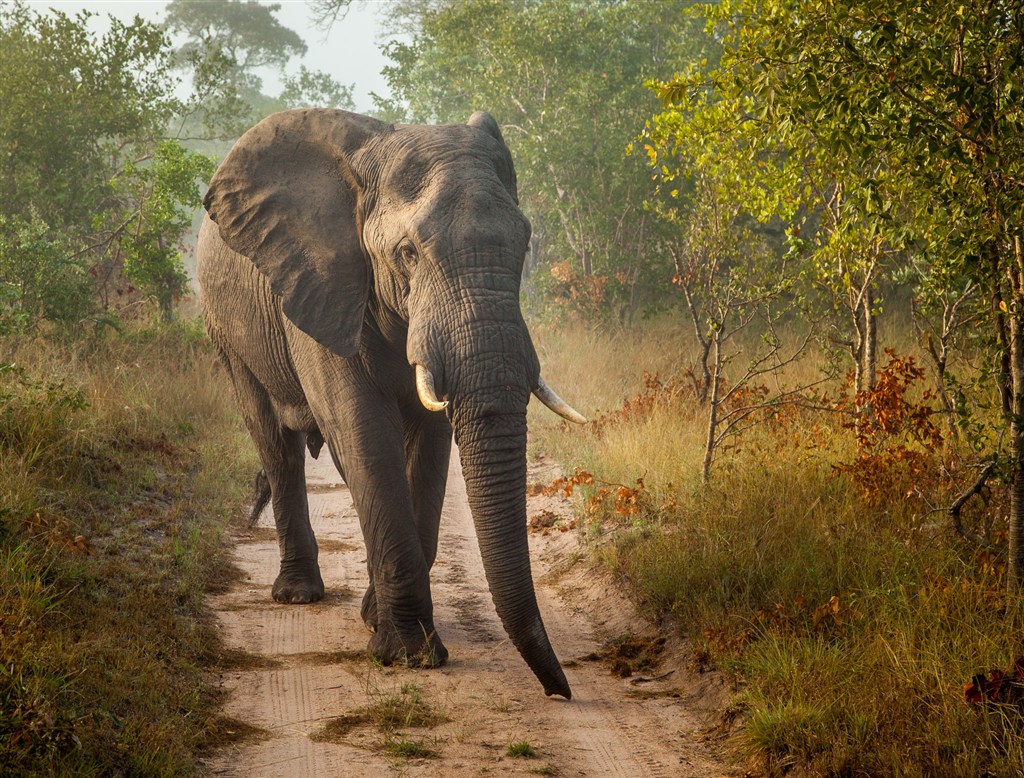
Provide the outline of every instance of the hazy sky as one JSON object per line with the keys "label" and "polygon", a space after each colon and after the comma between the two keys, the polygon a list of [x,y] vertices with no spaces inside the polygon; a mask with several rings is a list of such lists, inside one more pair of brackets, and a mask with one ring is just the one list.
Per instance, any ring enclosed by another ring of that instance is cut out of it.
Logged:
{"label": "hazy sky", "polygon": [[[309,50],[302,62],[310,69],[326,71],[340,83],[354,85],[354,99],[358,110],[369,110],[373,105],[368,93],[387,94],[386,84],[380,74],[381,68],[389,62],[379,50],[380,43],[392,37],[380,29],[378,12],[388,0],[359,0],[350,8],[346,17],[337,21],[328,34],[312,25],[310,7],[301,0],[274,0],[282,6],[276,17],[283,25],[296,31],[307,43]],[[83,9],[128,20],[138,15],[149,21],[163,21],[165,0],[96,0],[89,2],[74,0],[41,0],[27,3],[37,11],[56,8],[67,13],[74,13]],[[269,94],[278,94],[279,81],[269,74],[264,76],[265,91]],[[293,61],[291,71],[297,70],[298,63]]]}

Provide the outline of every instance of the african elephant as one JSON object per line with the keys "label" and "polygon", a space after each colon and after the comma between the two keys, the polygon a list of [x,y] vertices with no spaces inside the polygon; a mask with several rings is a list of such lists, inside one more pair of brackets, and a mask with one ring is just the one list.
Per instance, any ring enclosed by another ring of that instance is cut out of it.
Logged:
{"label": "african elephant", "polygon": [[199,242],[197,271],[206,327],[225,365],[269,483],[282,561],[272,597],[281,602],[308,603],[324,596],[316,541],[309,522],[304,470],[304,444],[315,450],[323,441],[351,491],[365,541],[370,582],[360,613],[372,633],[368,650],[384,664],[407,661],[435,667],[448,655],[434,628],[429,573],[435,557],[453,431],[459,450],[488,585],[503,627],[548,694],[572,694],[542,624],[531,579],[525,518],[526,408],[531,392],[569,420],[586,421],[546,386],[518,301],[522,268],[531,226],[519,208],[513,162],[495,120],[479,111],[463,126],[394,125],[344,111],[312,109],[281,112],[261,121],[238,140],[211,180]]}

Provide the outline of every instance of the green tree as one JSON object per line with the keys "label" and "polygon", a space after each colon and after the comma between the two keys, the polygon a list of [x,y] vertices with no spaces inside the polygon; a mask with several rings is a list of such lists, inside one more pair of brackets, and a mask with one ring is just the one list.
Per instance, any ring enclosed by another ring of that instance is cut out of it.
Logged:
{"label": "green tree", "polygon": [[221,0],[217,2],[189,2],[185,0],[171,0],[166,9],[165,28],[174,36],[182,35],[185,39],[176,52],[181,62],[202,61],[215,55],[222,57],[232,65],[229,77],[241,94],[251,96],[261,94],[262,80],[257,72],[261,67],[282,70],[292,57],[305,55],[308,47],[297,33],[279,22],[275,15],[281,8],[280,3],[265,5],[257,0]]}
{"label": "green tree", "polygon": [[17,2],[0,5],[0,168],[0,278],[6,327],[30,326],[41,318],[75,322],[94,312],[113,307],[115,294],[132,282],[169,312],[169,301],[184,290],[177,243],[198,200],[198,178],[210,174],[210,161],[185,151],[177,142],[164,137],[166,126],[183,106],[174,96],[176,82],[170,73],[171,50],[161,28],[138,19],[126,24],[111,18],[109,30],[100,36],[90,31],[87,11],[73,17],[62,13],[36,14]]}
{"label": "green tree", "polygon": [[[820,162],[837,171],[850,228],[839,233],[855,249],[870,257],[872,251],[897,251],[921,257],[922,282],[955,303],[968,281],[978,286],[989,301],[990,357],[1010,452],[1005,471],[1011,484],[1009,590],[1017,593],[1024,582],[1024,358],[1024,252],[1021,245],[1024,179],[1024,10],[1019,3],[996,0],[909,2],[835,2],[823,0],[737,0],[706,9],[712,30],[725,45],[720,67],[704,75],[710,90],[731,100],[743,100],[760,147],[780,151],[783,162],[801,157],[810,142]],[[663,89],[663,96],[680,104],[692,98],[697,81],[685,73]]]}
{"label": "green tree", "polygon": [[201,207],[200,181],[207,181],[216,168],[212,158],[188,152],[174,140],[165,140],[158,143],[151,157],[141,164],[133,160],[128,161],[123,172],[123,201],[118,203],[117,213],[130,212],[131,222],[115,236],[124,276],[150,297],[155,299],[165,320],[172,318],[174,300],[186,292],[189,279],[183,265],[178,239],[191,227],[193,212]]}
{"label": "green tree", "polygon": [[346,110],[354,110],[353,91],[352,86],[341,85],[329,75],[319,71],[311,71],[301,64],[298,74],[284,77],[284,89],[277,99],[286,108],[313,107],[339,108]]}
{"label": "green tree", "polygon": [[[282,24],[276,17],[281,8],[280,3],[264,4],[256,0],[221,0],[217,2],[191,2],[187,0],[170,0],[163,28],[178,42],[174,60],[176,69],[190,72],[195,97],[190,104],[185,125],[191,135],[201,138],[233,139],[263,116],[285,108],[310,106],[352,108],[352,86],[342,86],[328,74],[301,66],[297,75],[286,75],[286,68],[293,59],[303,57],[309,49],[298,33]],[[277,98],[265,94],[262,75],[274,70],[284,78],[284,90]]]}

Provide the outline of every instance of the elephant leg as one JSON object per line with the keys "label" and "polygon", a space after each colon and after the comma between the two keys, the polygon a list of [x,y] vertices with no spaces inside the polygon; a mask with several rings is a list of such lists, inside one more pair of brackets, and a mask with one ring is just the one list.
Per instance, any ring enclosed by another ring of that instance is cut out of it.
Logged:
{"label": "elephant leg", "polygon": [[281,558],[280,571],[272,587],[272,596],[276,601],[290,603],[308,603],[323,599],[324,587],[317,562],[318,550],[309,519],[305,479],[305,437],[302,432],[290,429],[283,425],[266,390],[243,363],[224,354],[241,413],[256,446],[270,491]]}
{"label": "elephant leg", "polygon": [[393,403],[386,402],[386,398],[354,395],[355,401],[333,409],[337,416],[331,424],[320,426],[327,432],[331,450],[338,453],[360,522],[367,552],[367,563],[372,593],[363,599],[376,605],[363,611],[364,619],[373,630],[368,646],[372,655],[385,665],[401,662],[430,666],[441,665],[449,654],[434,629],[428,569],[415,520],[412,496],[406,474],[402,422]]}
{"label": "elephant leg", "polygon": [[[426,412],[417,401],[413,407],[406,410],[404,426],[404,440],[406,460],[406,476],[409,484],[417,533],[428,572],[436,558],[440,518],[446,487],[451,447],[451,428],[444,414]],[[362,599],[361,616],[369,631],[375,632],[377,627],[377,601],[371,574],[370,583]]]}

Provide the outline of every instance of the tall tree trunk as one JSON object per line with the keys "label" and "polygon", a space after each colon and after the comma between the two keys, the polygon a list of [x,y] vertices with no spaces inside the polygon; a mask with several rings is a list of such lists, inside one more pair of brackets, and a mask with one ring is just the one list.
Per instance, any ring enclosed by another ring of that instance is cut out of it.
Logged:
{"label": "tall tree trunk", "polygon": [[862,307],[859,303],[857,307],[853,312],[853,320],[855,335],[850,347],[854,365],[854,392],[859,393],[865,391],[864,368],[864,359],[867,336],[864,319],[862,315]]}
{"label": "tall tree trunk", "polygon": [[631,329],[633,325],[636,308],[636,292],[640,266],[642,257],[645,234],[646,218],[646,214],[642,214],[635,256],[635,260],[631,275],[628,324]]}
{"label": "tall tree trunk", "polygon": [[863,299],[864,342],[862,352],[863,359],[862,372],[862,378],[865,390],[870,392],[874,390],[876,383],[877,361],[877,318],[874,311],[874,296],[869,282],[866,287]]}
{"label": "tall tree trunk", "polygon": [[719,328],[714,331],[711,344],[712,358],[713,362],[709,396],[708,417],[705,450],[702,467],[702,483],[708,483],[717,443],[719,399],[720,390],[722,359],[721,345],[723,329]]}
{"label": "tall tree trunk", "polygon": [[1010,399],[1011,411],[1009,418],[1011,465],[1010,471],[1011,493],[1009,516],[1007,582],[1007,590],[1010,595],[1019,595],[1024,587],[1024,315],[1020,312],[1024,302],[1024,263],[1019,239],[1014,239],[1014,261],[1009,273],[1014,301],[1007,318],[1009,326],[1009,360],[1012,395]]}
{"label": "tall tree trunk", "polygon": [[996,370],[997,374],[997,384],[1002,412],[1008,419],[1011,414],[1011,391],[1012,387],[1010,361],[1009,339],[1005,311],[1007,310],[1003,294],[1003,279],[1000,264],[999,248],[992,241],[987,248],[992,284],[991,304],[995,322],[997,358]]}

